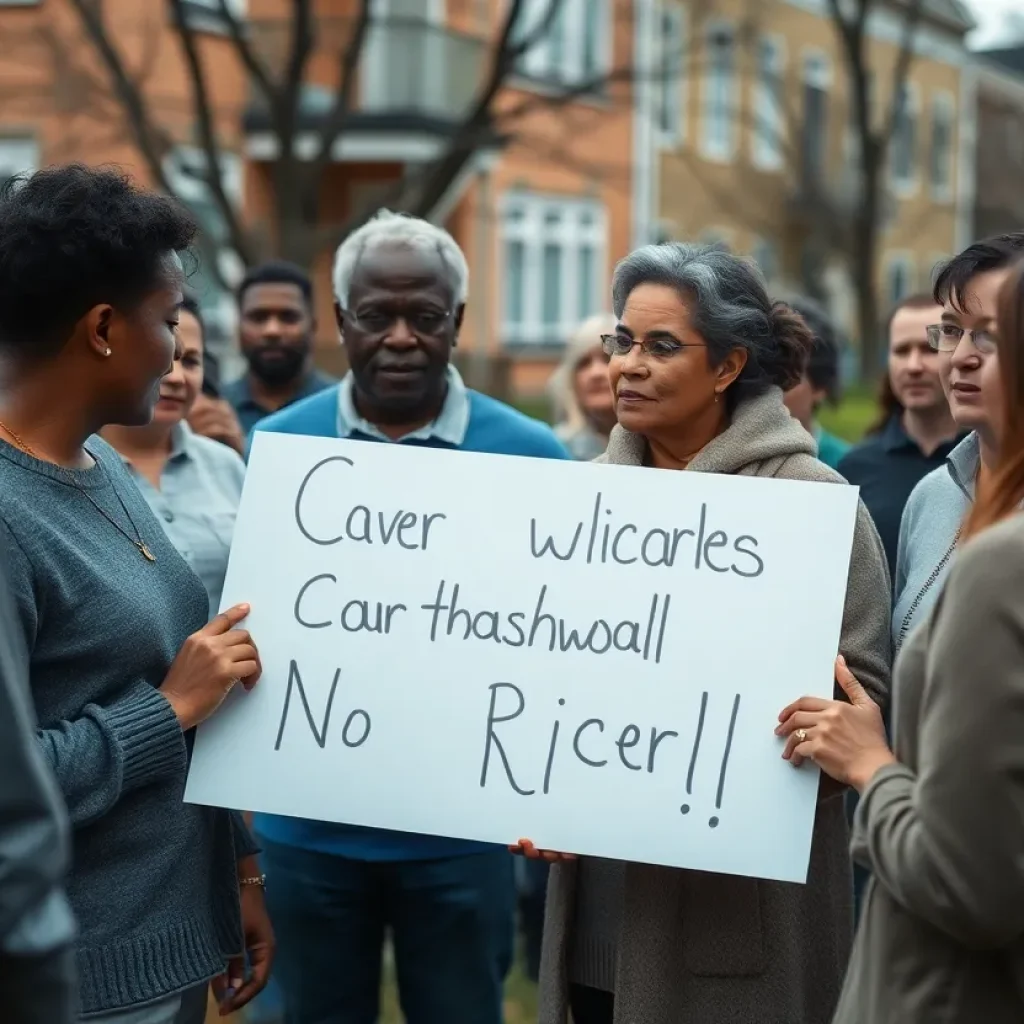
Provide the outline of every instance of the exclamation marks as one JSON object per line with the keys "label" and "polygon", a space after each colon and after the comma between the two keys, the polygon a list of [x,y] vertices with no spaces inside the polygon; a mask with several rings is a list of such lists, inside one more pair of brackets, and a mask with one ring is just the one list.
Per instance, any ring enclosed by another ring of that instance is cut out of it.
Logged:
{"label": "exclamation marks", "polygon": [[[734,699],[722,761],[720,771],[715,804],[716,810],[720,811],[722,803],[728,764],[740,702],[740,695],[736,694]],[[712,816],[709,820],[709,827],[716,827],[719,823],[718,816]]]}
{"label": "exclamation marks", "polygon": [[[724,794],[728,765],[740,703],[740,695],[736,694],[734,698],[719,774],[715,803],[715,809],[720,813]],[[693,780],[703,732],[709,695],[706,691],[702,693],[699,714],[686,779],[686,795],[692,797]],[[711,828],[717,827],[720,822],[718,815],[712,815],[708,823]],[[691,811],[690,803],[683,803],[680,808],[680,812],[685,815]]]}
{"label": "exclamation marks", "polygon": [[[704,725],[708,698],[708,694],[705,690],[702,695],[698,721],[687,774],[686,785],[687,796],[692,796],[692,783]],[[681,814],[688,814],[690,810],[690,803],[684,803],[680,808]]]}

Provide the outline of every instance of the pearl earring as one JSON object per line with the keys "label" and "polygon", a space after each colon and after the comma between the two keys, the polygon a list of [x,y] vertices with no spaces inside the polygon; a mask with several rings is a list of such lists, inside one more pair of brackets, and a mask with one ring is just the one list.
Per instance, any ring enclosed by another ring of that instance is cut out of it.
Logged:
{"label": "pearl earring", "polygon": [[105,357],[109,357],[112,353],[111,354],[111,350],[109,347],[104,350],[104,353],[103,353]]}

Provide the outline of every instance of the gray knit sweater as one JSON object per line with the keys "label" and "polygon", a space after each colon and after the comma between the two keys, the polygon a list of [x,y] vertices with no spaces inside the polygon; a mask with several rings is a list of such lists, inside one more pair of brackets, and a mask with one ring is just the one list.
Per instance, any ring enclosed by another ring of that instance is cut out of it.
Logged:
{"label": "gray knit sweater", "polygon": [[[0,442],[0,526],[9,551],[9,578],[30,655],[30,682],[39,728],[39,741],[66,801],[73,830],[73,864],[68,890],[80,929],[78,956],[83,1014],[88,1015],[140,1004],[201,983],[223,970],[225,956],[241,952],[236,857],[252,851],[240,822],[225,811],[187,805],[182,800],[190,743],[158,688],[186,637],[204,625],[207,617],[206,590],[174,549],[112,449],[96,437],[87,445],[100,464],[86,471],[65,472]],[[135,535],[117,495],[158,560],[150,563],[95,507],[86,494],[130,535]]]}

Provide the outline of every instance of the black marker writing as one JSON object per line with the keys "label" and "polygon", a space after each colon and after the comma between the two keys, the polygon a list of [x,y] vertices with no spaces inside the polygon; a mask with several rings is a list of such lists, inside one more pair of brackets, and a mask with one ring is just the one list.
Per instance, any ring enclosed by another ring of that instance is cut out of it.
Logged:
{"label": "black marker writing", "polygon": [[[307,722],[317,745],[323,750],[326,745],[333,706],[341,676],[341,668],[336,669],[329,691],[322,720],[318,729],[296,661],[292,660],[289,667],[288,681],[274,751],[280,750],[291,704],[293,690],[297,689]],[[355,709],[349,715],[342,730],[342,741],[347,747],[354,748],[362,745],[369,736],[371,729],[371,720],[369,714],[361,709]],[[362,733],[358,739],[352,739],[350,733],[352,726],[359,719],[362,723]]]}
{"label": "black marker writing", "polygon": [[[692,796],[692,790],[693,778],[703,731],[709,694],[705,690],[702,694],[698,719],[686,779],[686,790],[687,796]],[[687,803],[682,805],[680,809],[683,814],[689,813],[690,805]]]}
{"label": "black marker writing", "polygon": [[[740,694],[736,694],[734,699],[720,771],[715,803],[716,811],[721,809],[727,770],[738,712],[741,698]],[[719,823],[719,819],[716,815],[709,820],[710,827],[716,827]]]}
{"label": "black marker writing", "polygon": [[331,600],[338,583],[337,577],[328,573],[316,575],[301,586],[293,608],[294,617],[299,624],[307,628],[320,629],[336,624],[349,633],[365,632],[387,634],[391,632],[394,618],[398,613],[408,611],[407,606],[401,603],[372,602],[361,599],[351,599],[333,608]]}
{"label": "black marker writing", "polygon": [[461,585],[443,580],[439,583],[434,600],[421,605],[420,609],[430,614],[429,638],[434,643],[448,636],[463,641],[472,639],[515,647],[543,647],[552,652],[584,652],[600,655],[613,651],[636,654],[643,660],[660,663],[668,626],[669,595],[654,594],[645,620],[627,619],[617,622],[599,618],[584,624],[575,624],[546,610],[549,592],[548,585],[542,585],[532,612],[489,609],[472,609],[463,598]]}
{"label": "black marker writing", "polygon": [[[707,503],[702,503],[694,525],[643,528],[632,522],[616,522],[613,510],[603,506],[603,494],[598,491],[588,518],[579,520],[569,538],[558,541],[553,534],[544,534],[539,528],[537,518],[530,519],[530,552],[535,559],[550,557],[560,561],[570,561],[580,554],[580,560],[587,563],[631,565],[639,561],[650,567],[671,567],[688,561],[697,572],[706,568],[715,573],[732,573],[745,578],[758,577],[764,570],[764,562],[756,552],[757,540],[748,534],[732,540],[726,530],[709,528],[710,511]],[[585,535],[587,544],[582,550],[580,543]]]}
{"label": "black marker writing", "polygon": [[393,542],[407,551],[427,550],[430,538],[430,531],[435,522],[447,518],[445,513],[423,513],[404,510],[375,512],[361,503],[351,507],[345,516],[343,530],[332,537],[318,537],[310,530],[303,516],[303,499],[307,487],[314,477],[332,463],[355,467],[353,460],[344,456],[331,456],[320,461],[307,472],[297,492],[294,509],[295,522],[302,535],[312,543],[322,546],[330,546],[346,540],[369,545],[378,544],[386,546]]}
{"label": "black marker writing", "polygon": [[[520,716],[525,708],[525,697],[519,688],[509,683],[494,683],[489,688],[491,694],[487,719],[485,748],[480,779],[480,787],[484,788],[486,784],[492,744],[497,750],[503,765],[507,779],[514,791],[523,796],[533,795],[535,791],[521,788],[516,782],[512,772],[510,763],[503,746],[494,729],[495,724],[511,721]],[[499,690],[513,690],[518,700],[518,708],[510,714],[497,716],[495,712]]]}

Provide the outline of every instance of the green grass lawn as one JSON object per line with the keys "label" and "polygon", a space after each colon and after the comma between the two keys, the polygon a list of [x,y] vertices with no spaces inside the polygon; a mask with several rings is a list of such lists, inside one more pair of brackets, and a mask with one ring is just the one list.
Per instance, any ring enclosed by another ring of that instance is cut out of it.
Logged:
{"label": "green grass lawn", "polygon": [[878,406],[874,393],[866,390],[855,390],[848,393],[837,407],[823,409],[819,418],[824,429],[849,442],[857,442],[862,439],[867,429],[878,415]]}

